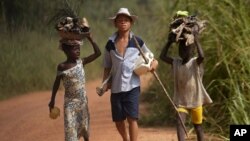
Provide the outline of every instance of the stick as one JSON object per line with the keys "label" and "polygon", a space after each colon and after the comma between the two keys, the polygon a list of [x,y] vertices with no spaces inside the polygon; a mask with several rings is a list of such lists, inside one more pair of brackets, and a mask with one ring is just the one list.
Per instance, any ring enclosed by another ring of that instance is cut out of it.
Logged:
{"label": "stick", "polygon": [[[163,84],[158,75],[154,70],[153,72],[152,72],[155,77],[160,84],[164,91],[166,95],[170,101],[172,105],[177,113],[179,120],[180,118],[181,124],[184,130],[187,137],[188,137],[188,134],[182,119],[177,109],[177,108],[172,100],[169,95],[166,89]],[[139,44],[136,38],[135,37],[134,35],[133,38],[135,42],[136,46],[138,49],[140,53],[145,61],[146,65],[148,62],[148,60],[145,56],[139,45]]]}

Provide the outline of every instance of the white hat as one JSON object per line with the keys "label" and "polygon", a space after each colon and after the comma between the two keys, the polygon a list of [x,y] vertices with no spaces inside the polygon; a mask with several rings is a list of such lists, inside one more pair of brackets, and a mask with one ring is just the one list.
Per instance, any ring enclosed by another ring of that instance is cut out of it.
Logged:
{"label": "white hat", "polygon": [[133,22],[138,18],[136,15],[131,15],[127,8],[120,8],[116,14],[115,16],[108,18],[111,20],[115,20],[116,19],[118,15],[125,15],[131,18]]}

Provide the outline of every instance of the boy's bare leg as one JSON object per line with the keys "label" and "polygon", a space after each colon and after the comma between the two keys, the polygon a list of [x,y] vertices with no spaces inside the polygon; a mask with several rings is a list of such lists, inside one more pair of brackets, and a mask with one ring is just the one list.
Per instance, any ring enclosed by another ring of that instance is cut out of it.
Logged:
{"label": "boy's bare leg", "polygon": [[130,141],[137,141],[138,133],[138,126],[137,119],[134,119],[129,117],[127,118],[129,125],[129,129]]}
{"label": "boy's bare leg", "polygon": [[204,141],[204,135],[203,131],[202,124],[194,124],[195,132],[196,130],[197,140],[200,141]]}
{"label": "boy's bare leg", "polygon": [[122,137],[123,139],[123,141],[129,141],[128,137],[129,139],[127,132],[126,127],[124,119],[123,121],[115,122],[116,126],[117,129],[119,133]]}
{"label": "boy's bare leg", "polygon": [[[177,133],[178,141],[185,141],[185,130],[184,130],[181,122],[177,114]],[[184,124],[186,119],[187,114],[182,112],[179,112],[181,118],[183,122]]]}

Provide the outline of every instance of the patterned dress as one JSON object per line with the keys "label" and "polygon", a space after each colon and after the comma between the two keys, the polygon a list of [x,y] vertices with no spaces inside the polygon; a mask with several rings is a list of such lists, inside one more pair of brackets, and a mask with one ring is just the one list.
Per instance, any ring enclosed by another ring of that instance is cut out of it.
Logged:
{"label": "patterned dress", "polygon": [[80,137],[87,138],[89,137],[89,116],[88,105],[88,101],[85,88],[85,74],[82,63],[82,60],[77,60],[77,65],[67,70],[60,72],[58,72],[58,75],[62,75],[63,84],[65,89],[64,104],[64,119],[65,141],[78,141]]}

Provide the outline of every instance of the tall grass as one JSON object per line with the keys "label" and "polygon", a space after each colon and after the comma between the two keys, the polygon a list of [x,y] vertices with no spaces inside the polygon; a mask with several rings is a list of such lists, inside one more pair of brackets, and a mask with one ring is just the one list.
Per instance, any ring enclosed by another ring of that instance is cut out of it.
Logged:
{"label": "tall grass", "polygon": [[[225,1],[219,3],[215,8],[214,12],[221,13],[221,17],[225,17],[222,22],[220,17],[216,17],[207,16],[211,24],[213,31],[216,35],[217,41],[214,42],[217,48],[217,59],[210,57],[208,59],[209,62],[216,61],[216,63],[209,68],[208,72],[214,72],[210,74],[215,79],[209,78],[211,83],[208,88],[209,91],[215,95],[216,92],[220,95],[213,98],[219,102],[215,102],[220,105],[221,113],[226,113],[227,116],[220,120],[226,125],[231,124],[250,124],[250,118],[249,120],[250,112],[246,109],[249,109],[250,96],[249,95],[249,86],[250,82],[248,77],[250,69],[249,66],[250,61],[248,60],[250,53],[249,51],[250,47],[250,26],[249,11],[247,10],[247,6],[250,1]],[[207,52],[215,53],[211,50],[214,48],[210,48]],[[216,115],[214,119],[221,117],[221,115]],[[209,109],[213,110],[212,109],[219,106],[213,106]],[[217,76],[214,74],[224,74],[221,76]],[[228,133],[228,129],[224,132]],[[217,124],[221,124],[218,121]]]}
{"label": "tall grass", "polygon": [[56,62],[61,58],[63,54],[57,52],[56,48],[57,48],[56,42],[49,38],[44,38],[44,35],[34,32],[23,30],[21,30],[12,35],[9,34],[1,35],[2,42],[1,40],[1,49],[0,47],[1,53],[0,59],[1,65],[0,74],[1,80],[0,87],[1,85],[0,99],[4,99],[14,95],[17,93],[24,93],[29,91],[33,91],[39,89],[43,90],[51,87],[51,82],[55,77],[51,74],[55,74],[56,68]]}
{"label": "tall grass", "polygon": [[[34,31],[21,30],[14,35],[5,34],[5,36],[1,36],[2,42],[1,41],[0,53],[1,51],[0,60],[1,64],[0,75],[1,80],[0,85],[0,99],[5,99],[9,97],[32,91],[43,90],[51,90],[56,74],[56,68],[58,63],[64,62],[66,58],[63,52],[58,48],[59,42],[58,44],[59,37],[52,35],[47,36],[38,32]],[[99,68],[101,67],[100,62],[101,59],[97,59],[97,63],[92,65],[92,64],[86,66],[87,79],[91,79],[95,78],[97,74],[100,74]],[[83,57],[93,53],[93,49],[88,41],[84,41],[84,44],[81,49],[81,56]]]}

